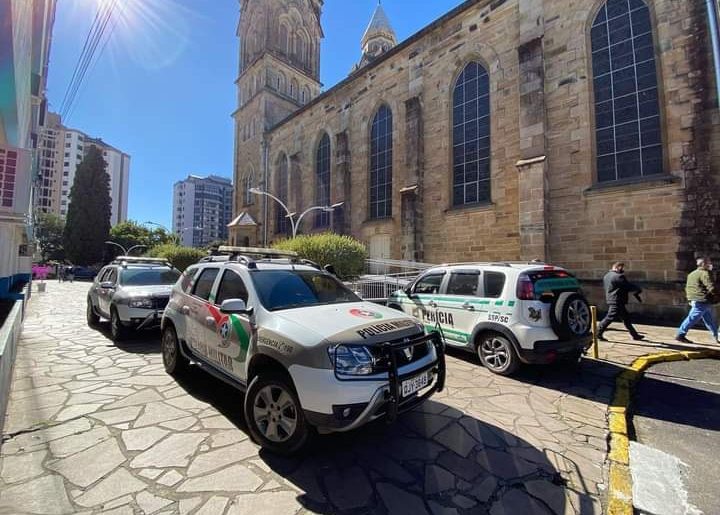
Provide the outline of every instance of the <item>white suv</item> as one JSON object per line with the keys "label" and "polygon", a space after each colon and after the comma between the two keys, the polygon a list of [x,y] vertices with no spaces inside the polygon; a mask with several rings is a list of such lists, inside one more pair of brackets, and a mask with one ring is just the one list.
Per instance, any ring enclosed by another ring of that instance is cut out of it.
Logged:
{"label": "white suv", "polygon": [[411,409],[443,388],[445,373],[443,346],[438,334],[426,334],[422,324],[416,319],[389,308],[364,302],[332,275],[310,262],[298,260],[295,254],[268,250],[221,247],[229,256],[210,257],[188,268],[175,286],[162,320],[162,353],[166,371],[174,375],[183,372],[192,360],[211,374],[245,391],[244,414],[250,434],[257,443],[278,453],[293,453],[304,445],[313,427],[322,432],[347,431],[385,415],[390,422],[398,413]]}
{"label": "white suv", "polygon": [[421,319],[428,330],[440,329],[447,345],[476,353],[482,363],[492,372],[503,375],[511,375],[521,363],[546,364],[563,358],[577,362],[591,343],[590,326],[590,310],[579,283],[574,276],[562,268],[533,262],[520,264],[512,263],[483,264],[479,263],[444,265],[427,270],[405,289],[392,294],[388,300],[388,306]]}

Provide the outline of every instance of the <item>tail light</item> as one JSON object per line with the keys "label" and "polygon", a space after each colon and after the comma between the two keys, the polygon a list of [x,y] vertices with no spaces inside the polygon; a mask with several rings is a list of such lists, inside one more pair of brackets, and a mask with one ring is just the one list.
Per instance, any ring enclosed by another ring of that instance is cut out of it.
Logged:
{"label": "tail light", "polygon": [[534,287],[532,280],[525,274],[521,274],[518,279],[516,291],[517,298],[520,300],[535,300]]}

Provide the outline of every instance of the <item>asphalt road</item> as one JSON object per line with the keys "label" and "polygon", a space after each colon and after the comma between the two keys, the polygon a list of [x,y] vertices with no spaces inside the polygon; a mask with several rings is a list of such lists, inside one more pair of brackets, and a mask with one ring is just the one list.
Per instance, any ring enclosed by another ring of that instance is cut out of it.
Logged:
{"label": "asphalt road", "polygon": [[[718,478],[720,449],[720,360],[698,360],[686,362],[672,362],[655,365],[648,371],[638,387],[634,403],[635,415],[633,420],[638,443],[652,449],[641,454],[648,460],[648,454],[655,455],[657,473],[656,479],[661,478],[672,482],[672,476],[678,473],[685,492],[681,492],[681,497],[686,495],[684,513],[697,513],[694,508],[708,515],[720,513],[720,495]],[[653,485],[662,491],[644,491],[642,497],[653,497],[662,510],[655,513],[668,513],[670,503],[678,501],[676,493],[674,499],[661,500],[663,495],[670,495],[668,485],[659,487],[657,481],[649,481],[647,490]],[[672,462],[681,462],[674,474]],[[653,453],[653,449],[662,453]]]}

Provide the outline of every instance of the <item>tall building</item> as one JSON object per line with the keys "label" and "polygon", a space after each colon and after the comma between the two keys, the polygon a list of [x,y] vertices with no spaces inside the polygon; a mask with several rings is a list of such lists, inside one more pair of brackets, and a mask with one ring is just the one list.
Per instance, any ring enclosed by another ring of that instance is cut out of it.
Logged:
{"label": "tall building", "polygon": [[214,241],[228,239],[228,226],[232,218],[232,205],[234,192],[232,180],[214,175],[206,177],[190,175],[187,179],[175,183],[173,199],[173,232],[178,235],[184,246],[202,247]]}
{"label": "tall building", "polygon": [[84,158],[87,150],[93,146],[101,150],[106,164],[106,171],[110,178],[110,192],[112,201],[111,226],[127,220],[130,171],[130,156],[98,138],[94,138],[76,129],[64,127],[59,116],[53,113],[48,113],[48,124],[43,132],[41,141],[40,178],[39,194],[36,199],[36,209],[42,212],[55,214],[64,218],[67,214],[70,198],[70,191],[74,181],[77,168]]}
{"label": "tall building", "polygon": [[32,219],[32,196],[35,177],[38,169],[38,140],[46,121],[46,82],[52,30],[55,13],[55,0],[0,0],[0,74],[1,80],[0,109],[0,297],[10,296],[14,284],[28,279],[30,275],[33,238]]}
{"label": "tall building", "polygon": [[[291,211],[300,212],[313,205],[345,203],[330,216],[305,219],[302,232],[332,230],[354,236],[367,244],[371,256],[428,262],[501,261],[539,259],[569,267],[583,282],[595,303],[602,303],[600,278],[615,260],[627,261],[631,277],[646,290],[645,303],[636,309],[652,314],[678,315],[686,312],[683,283],[698,254],[720,255],[720,120],[709,21],[713,3],[694,0],[467,0],[404,41],[397,42],[389,17],[378,7],[359,45],[360,65],[345,79],[318,96],[321,0],[256,0],[240,2],[240,50],[235,148],[236,216],[242,214],[258,222],[233,228],[232,240],[268,243],[287,234],[287,224],[278,205],[265,197],[254,199],[250,187],[262,188],[287,202]],[[303,103],[289,79],[312,89],[312,99]],[[348,56],[349,69],[358,56]]]}

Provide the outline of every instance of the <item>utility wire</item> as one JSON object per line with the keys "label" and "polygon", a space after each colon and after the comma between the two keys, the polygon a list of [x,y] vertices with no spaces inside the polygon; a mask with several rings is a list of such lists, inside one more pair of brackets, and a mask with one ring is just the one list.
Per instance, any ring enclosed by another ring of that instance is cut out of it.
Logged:
{"label": "utility wire", "polygon": [[[104,36],[113,13],[117,5],[117,0],[111,0],[99,7],[90,29],[67,90],[60,109],[60,114],[63,119],[68,117],[78,97],[79,92],[82,85],[92,64],[97,61],[95,58],[98,47]],[[107,43],[107,39],[98,56],[102,53]],[[111,29],[111,34],[114,27],[114,23]]]}

